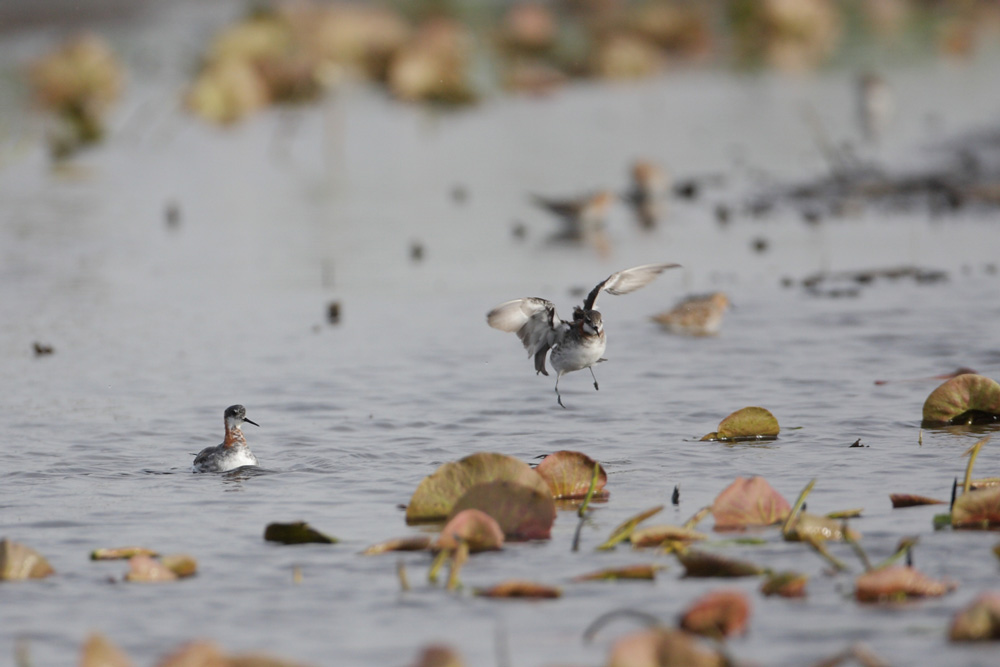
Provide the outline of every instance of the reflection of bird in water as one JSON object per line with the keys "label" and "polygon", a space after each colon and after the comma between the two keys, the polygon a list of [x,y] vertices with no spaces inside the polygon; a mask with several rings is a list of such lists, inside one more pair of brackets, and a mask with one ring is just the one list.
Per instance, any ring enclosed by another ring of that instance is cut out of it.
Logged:
{"label": "reflection of bird in water", "polygon": [[607,216],[614,199],[614,194],[609,191],[601,191],[595,194],[564,200],[554,199],[532,194],[533,203],[561,218],[563,228],[552,237],[554,241],[584,241],[594,246],[600,254],[605,255],[609,252],[610,246],[604,229]]}
{"label": "reflection of bird in water", "polygon": [[671,177],[662,167],[645,160],[637,160],[631,168],[632,187],[623,197],[633,208],[636,216],[643,227],[648,229],[654,227],[664,213],[664,200],[671,186]]}
{"label": "reflection of bird in water", "polygon": [[245,466],[258,466],[258,461],[256,457],[250,450],[240,427],[245,422],[260,426],[246,417],[244,405],[234,405],[227,408],[224,413],[225,433],[224,443],[203,449],[196,457],[193,464],[193,472],[222,472]]}
{"label": "reflection of bird in water", "polygon": [[718,333],[726,310],[730,304],[726,295],[720,291],[706,295],[690,296],[679,302],[672,310],[653,316],[653,320],[659,323],[667,330],[673,333],[695,336],[710,336]]}
{"label": "reflection of bird in water", "polygon": [[879,75],[871,72],[865,72],[858,77],[857,84],[858,119],[865,138],[870,141],[878,141],[881,137],[895,111],[895,106],[892,91],[887,82]]}
{"label": "reflection of bird in water", "polygon": [[587,296],[582,307],[575,307],[572,322],[559,319],[552,302],[538,297],[521,298],[503,303],[487,313],[487,321],[490,326],[506,332],[515,332],[534,361],[536,372],[548,376],[545,364],[546,354],[551,350],[549,360],[557,374],[555,389],[559,405],[564,407],[557,387],[562,374],[587,368],[591,370],[595,389],[599,387],[591,366],[604,360],[602,356],[607,345],[601,313],[595,310],[596,300],[602,290],[614,295],[626,294],[645,286],[666,269],[677,267],[677,264],[650,264],[636,267],[614,273],[595,287]]}

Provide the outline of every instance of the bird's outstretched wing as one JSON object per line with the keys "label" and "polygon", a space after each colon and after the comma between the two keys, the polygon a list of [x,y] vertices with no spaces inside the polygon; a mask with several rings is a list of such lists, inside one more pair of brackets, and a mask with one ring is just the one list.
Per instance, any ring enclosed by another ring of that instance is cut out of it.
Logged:
{"label": "bird's outstretched wing", "polygon": [[584,310],[591,310],[595,307],[596,299],[602,290],[614,295],[626,294],[645,286],[665,270],[679,267],[679,264],[671,263],[655,264],[643,265],[616,272],[600,283],[590,292],[584,303]]}
{"label": "bird's outstretched wing", "polygon": [[545,355],[551,347],[561,340],[567,327],[556,314],[554,304],[547,300],[535,297],[527,297],[506,302],[491,310],[487,315],[487,323],[492,327],[503,331],[516,333],[530,356],[534,357],[535,368],[537,372],[548,375],[545,366]]}

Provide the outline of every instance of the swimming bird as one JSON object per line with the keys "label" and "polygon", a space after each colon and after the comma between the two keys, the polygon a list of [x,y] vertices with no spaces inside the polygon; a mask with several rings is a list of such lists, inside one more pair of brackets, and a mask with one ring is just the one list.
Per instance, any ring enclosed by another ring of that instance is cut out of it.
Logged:
{"label": "swimming bird", "polygon": [[250,450],[241,429],[241,425],[246,422],[259,427],[257,423],[247,418],[244,406],[240,405],[234,405],[227,408],[224,413],[225,433],[224,442],[217,446],[205,448],[195,457],[192,472],[222,472],[245,466],[258,466],[258,459]]}
{"label": "swimming bird", "polygon": [[611,248],[604,230],[606,219],[616,196],[610,191],[604,190],[597,193],[570,199],[556,199],[532,194],[532,201],[538,206],[558,217],[562,222],[562,228],[552,238],[556,241],[584,241],[595,247],[601,255],[606,255]]}
{"label": "swimming bird", "polygon": [[563,321],[557,316],[554,304],[546,299],[531,297],[512,300],[499,305],[487,314],[487,324],[502,331],[516,333],[530,356],[534,358],[536,374],[548,375],[545,359],[550,350],[549,360],[557,375],[555,387],[558,404],[564,408],[558,388],[559,381],[564,374],[586,368],[592,373],[595,390],[599,389],[592,365],[606,360],[602,356],[607,345],[601,313],[595,310],[596,301],[602,290],[614,295],[626,294],[645,286],[664,271],[680,265],[671,263],[642,265],[614,273],[592,289],[584,301],[582,308],[575,307],[572,321]]}
{"label": "swimming bird", "polygon": [[726,310],[730,305],[728,298],[723,292],[715,292],[710,294],[690,296],[682,300],[671,310],[656,315],[651,318],[660,324],[667,330],[673,333],[695,336],[710,336],[718,333]]}
{"label": "swimming bird", "polygon": [[630,190],[622,196],[633,208],[636,216],[643,227],[647,229],[653,228],[662,216],[664,207],[663,202],[671,187],[671,179],[669,174],[657,164],[646,160],[636,160],[631,168],[632,186]]}

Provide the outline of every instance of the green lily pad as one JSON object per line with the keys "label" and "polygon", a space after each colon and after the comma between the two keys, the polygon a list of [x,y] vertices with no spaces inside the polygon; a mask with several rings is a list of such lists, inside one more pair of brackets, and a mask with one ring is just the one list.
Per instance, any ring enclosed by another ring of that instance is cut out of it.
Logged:
{"label": "green lily pad", "polygon": [[1000,487],[993,486],[979,489],[964,493],[958,497],[952,507],[951,518],[951,526],[958,528],[985,528],[1000,525]]}
{"label": "green lily pad", "polygon": [[946,381],[930,394],[923,405],[923,426],[928,427],[956,424],[989,423],[1000,419],[1000,384],[989,378],[975,374],[963,374]]}
{"label": "green lily pad", "polygon": [[534,489],[551,497],[551,492],[547,483],[531,466],[513,457],[496,453],[480,452],[466,457],[456,462],[446,463],[419,484],[406,509],[406,523],[413,523],[445,520],[452,514],[455,503],[473,486],[480,483],[504,480]]}
{"label": "green lily pad", "polygon": [[1000,593],[993,591],[981,594],[966,607],[958,612],[953,619],[948,638],[953,641],[971,641],[1000,640]]}
{"label": "green lily pad", "polygon": [[53,568],[43,556],[31,548],[4,538],[0,543],[0,580],[19,580],[43,578],[55,573]]}
{"label": "green lily pad", "polygon": [[263,535],[266,541],[278,542],[286,545],[312,543],[323,543],[332,544],[338,542],[337,538],[323,534],[313,528],[304,521],[288,523],[272,523],[267,526]]}
{"label": "green lily pad", "polygon": [[712,512],[715,519],[715,530],[732,530],[741,529],[751,526],[766,526],[780,523],[786,519],[791,510],[789,503],[762,477],[756,476],[747,479],[739,477],[718,495],[712,506]]}
{"label": "green lily pad", "polygon": [[126,560],[136,555],[144,555],[156,558],[159,555],[154,551],[146,548],[134,547],[104,548],[94,549],[89,557],[93,560]]}
{"label": "green lily pad", "polygon": [[732,441],[770,439],[775,439],[778,435],[780,430],[777,420],[770,411],[761,407],[746,407],[731,414],[721,421],[717,431],[706,435],[701,440],[717,440]]}
{"label": "green lily pad", "polygon": [[504,541],[504,534],[499,524],[488,513],[475,509],[465,509],[455,514],[447,523],[442,530],[436,545],[438,549],[456,549],[461,541],[467,544],[470,552],[475,552],[500,549]]}
{"label": "green lily pad", "polygon": [[576,451],[562,450],[549,455],[534,469],[546,481],[554,497],[558,499],[581,499],[587,495],[593,475],[595,465],[600,466],[594,495],[595,498],[603,498],[609,494],[604,489],[607,482],[607,475],[602,466],[585,454]]}
{"label": "green lily pad", "polygon": [[454,505],[452,511],[454,517],[465,509],[477,509],[492,517],[499,525],[505,537],[516,540],[547,539],[551,536],[551,528],[556,517],[555,503],[547,486],[542,490],[507,481],[500,480],[473,485]]}

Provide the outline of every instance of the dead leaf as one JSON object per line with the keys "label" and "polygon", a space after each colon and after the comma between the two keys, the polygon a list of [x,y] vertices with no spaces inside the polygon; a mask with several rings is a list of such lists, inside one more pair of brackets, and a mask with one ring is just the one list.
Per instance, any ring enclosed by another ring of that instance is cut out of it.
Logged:
{"label": "dead leaf", "polygon": [[685,577],[735,577],[756,576],[763,573],[763,569],[749,562],[733,559],[706,552],[690,549],[676,553],[677,558],[685,568]]}
{"label": "dead leaf", "polygon": [[783,597],[792,598],[804,597],[806,593],[805,588],[808,582],[808,576],[797,572],[780,572],[769,575],[763,583],[760,589],[762,594],[766,596],[778,595]]}
{"label": "dead leaf", "polygon": [[945,501],[923,496],[911,494],[890,494],[890,498],[893,508],[899,508],[938,504],[945,504]]}
{"label": "dead leaf", "polygon": [[90,635],[85,642],[81,652],[80,667],[131,667],[132,663],[127,655],[102,634],[96,633]]}
{"label": "dead leaf", "polygon": [[680,623],[681,628],[690,632],[712,638],[718,639],[745,634],[750,612],[750,602],[744,593],[736,590],[712,592],[698,599],[683,613]]}
{"label": "dead leaf", "polygon": [[325,534],[313,528],[307,523],[303,521],[288,523],[271,523],[266,526],[264,534],[264,540],[289,545],[311,543],[321,543],[332,544],[338,542],[337,538]]}
{"label": "dead leaf", "polygon": [[530,598],[534,599],[557,598],[561,596],[561,590],[558,588],[523,580],[508,580],[485,589],[478,589],[474,592],[479,596],[495,598]]}
{"label": "dead leaf", "polygon": [[1000,592],[990,591],[980,595],[954,616],[949,633],[949,640],[954,641],[983,641],[1000,640]]}
{"label": "dead leaf", "polygon": [[955,589],[956,584],[948,580],[935,580],[909,566],[892,566],[868,572],[859,576],[856,580],[855,598],[861,602],[884,602],[899,601],[915,597],[939,597]]}
{"label": "dead leaf", "polygon": [[4,538],[0,542],[0,580],[19,580],[43,578],[52,575],[55,571],[43,556],[31,548]]}
{"label": "dead leaf", "polygon": [[596,464],[599,470],[593,498],[603,498],[609,495],[604,489],[607,482],[607,474],[601,465],[582,452],[561,450],[547,456],[534,470],[545,480],[556,499],[581,499],[587,496]]}
{"label": "dead leaf", "polygon": [[729,530],[740,529],[752,526],[766,526],[780,523],[786,519],[791,509],[787,501],[761,477],[755,476],[748,479],[739,477],[718,495],[712,506],[712,512],[715,518],[715,530]]}
{"label": "dead leaf", "polygon": [[431,536],[421,535],[388,540],[368,547],[363,553],[363,555],[376,555],[394,551],[419,551],[428,549],[431,544],[432,540]]}
{"label": "dead leaf", "polygon": [[574,582],[595,581],[611,581],[620,579],[643,580],[653,580],[658,570],[664,569],[664,566],[653,564],[641,564],[614,568],[608,568],[578,576],[573,578]]}

